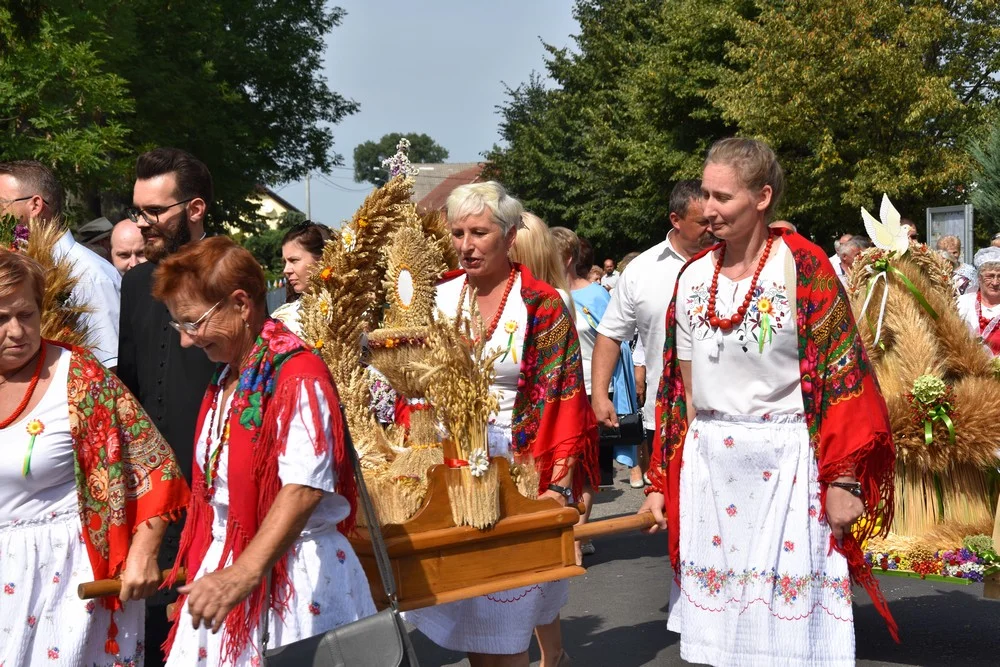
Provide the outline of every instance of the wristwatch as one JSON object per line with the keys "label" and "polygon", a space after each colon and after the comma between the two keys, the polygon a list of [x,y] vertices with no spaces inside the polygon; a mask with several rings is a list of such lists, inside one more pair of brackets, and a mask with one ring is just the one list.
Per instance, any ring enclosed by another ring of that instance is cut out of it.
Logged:
{"label": "wristwatch", "polygon": [[863,495],[862,485],[858,482],[835,482],[830,482],[830,486],[836,487],[847,491],[857,498],[862,499]]}
{"label": "wristwatch", "polygon": [[572,489],[555,484],[549,484],[547,488],[551,491],[558,493],[564,496],[568,503],[572,498]]}

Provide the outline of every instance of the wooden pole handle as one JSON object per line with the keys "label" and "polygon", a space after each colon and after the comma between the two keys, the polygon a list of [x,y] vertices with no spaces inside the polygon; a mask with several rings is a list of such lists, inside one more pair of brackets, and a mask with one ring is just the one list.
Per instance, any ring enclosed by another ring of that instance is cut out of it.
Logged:
{"label": "wooden pole handle", "polygon": [[603,536],[638,530],[645,530],[656,524],[651,512],[645,512],[640,514],[594,521],[581,525],[574,526],[574,539],[579,540],[586,540]]}
{"label": "wooden pole handle", "polygon": [[[121,589],[121,583],[119,579],[104,579],[90,582],[78,584],[78,597],[85,600],[95,598],[120,595]],[[184,568],[179,568],[176,584],[183,584],[186,580],[186,572]],[[160,578],[161,582],[165,580],[169,575],[172,570],[166,569],[161,571]]]}

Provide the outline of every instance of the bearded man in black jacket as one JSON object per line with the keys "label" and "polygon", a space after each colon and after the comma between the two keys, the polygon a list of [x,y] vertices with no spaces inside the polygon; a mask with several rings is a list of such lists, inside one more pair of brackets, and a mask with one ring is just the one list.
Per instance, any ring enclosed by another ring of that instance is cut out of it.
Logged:
{"label": "bearded man in black jacket", "polygon": [[[205,237],[205,214],[213,199],[212,178],[206,165],[189,153],[175,148],[158,148],[141,155],[137,161],[133,205],[126,213],[142,234],[147,262],[128,271],[122,279],[118,361],[117,374],[137,398],[176,454],[178,463],[187,478],[191,479],[195,424],[203,396],[216,366],[200,348],[181,348],[179,334],[170,325],[171,317],[165,305],[151,297],[152,274],[159,261],[188,243]],[[168,627],[165,605],[177,596],[162,593],[147,601],[146,640],[146,665],[152,667],[164,664],[160,646],[166,638]],[[172,567],[183,523],[170,524],[160,552],[160,567]]]}

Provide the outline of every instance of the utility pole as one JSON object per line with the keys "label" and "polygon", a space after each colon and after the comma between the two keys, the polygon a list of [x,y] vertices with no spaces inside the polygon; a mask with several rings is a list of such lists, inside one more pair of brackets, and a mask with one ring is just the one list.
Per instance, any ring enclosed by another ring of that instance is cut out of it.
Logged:
{"label": "utility pole", "polygon": [[306,219],[312,221],[311,210],[310,185],[310,174],[307,173],[305,180],[305,190],[306,212]]}

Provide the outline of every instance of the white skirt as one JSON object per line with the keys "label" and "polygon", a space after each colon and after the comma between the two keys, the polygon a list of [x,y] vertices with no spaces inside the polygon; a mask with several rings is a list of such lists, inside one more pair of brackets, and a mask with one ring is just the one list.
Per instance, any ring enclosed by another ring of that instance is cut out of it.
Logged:
{"label": "white skirt", "polygon": [[[326,530],[311,533],[304,530],[288,553],[288,571],[293,591],[284,620],[271,611],[268,615],[270,630],[269,649],[281,646],[322,633],[376,613],[366,576],[349,542],[333,525]],[[186,603],[182,609],[175,638],[166,667],[212,667],[232,664],[236,667],[256,666],[262,664],[259,649],[260,629],[235,663],[223,663],[221,654],[224,627],[216,634],[205,628],[193,629],[190,613]],[[213,528],[213,540],[199,569],[198,578],[216,570],[223,550],[225,534],[224,520],[216,518]],[[216,517],[225,513],[217,510]]]}
{"label": "white skirt", "polygon": [[[450,650],[495,655],[515,655],[528,650],[535,626],[550,624],[568,602],[569,584],[565,579],[495,593],[404,613],[404,618],[437,644]],[[510,456],[511,429],[509,424],[493,422],[488,429],[488,445],[491,456]]]}
{"label": "white skirt", "polygon": [[716,665],[764,666],[781,665],[854,665],[855,652],[851,586],[845,557],[830,549],[830,529],[822,518],[817,464],[809,443],[807,426],[801,416],[740,417],[700,412],[690,427],[684,446],[680,482],[680,571],[675,573],[668,629],[681,634],[680,657],[689,662]]}
{"label": "white skirt", "polygon": [[78,511],[74,508],[45,518],[10,522],[0,525],[0,665],[7,667],[26,667],[34,665],[57,665],[97,667],[124,665],[141,666],[144,662],[143,638],[144,634],[145,601],[131,601],[113,616],[118,627],[117,640],[120,650],[117,657],[104,652],[111,613],[95,600],[81,600],[77,595],[78,584],[93,580],[93,571],[82,536]]}

